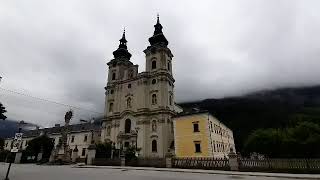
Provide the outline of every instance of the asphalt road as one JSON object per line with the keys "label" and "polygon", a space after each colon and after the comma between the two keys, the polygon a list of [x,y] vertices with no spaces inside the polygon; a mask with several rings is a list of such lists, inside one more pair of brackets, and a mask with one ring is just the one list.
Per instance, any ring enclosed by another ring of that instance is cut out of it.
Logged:
{"label": "asphalt road", "polygon": [[[290,180],[286,178],[260,177],[249,176],[227,175],[201,174],[193,173],[149,171],[135,170],[116,169],[74,168],[70,166],[42,166],[30,164],[12,164],[12,168],[9,176],[10,180],[280,180]],[[8,164],[0,163],[0,180],[4,179]]]}

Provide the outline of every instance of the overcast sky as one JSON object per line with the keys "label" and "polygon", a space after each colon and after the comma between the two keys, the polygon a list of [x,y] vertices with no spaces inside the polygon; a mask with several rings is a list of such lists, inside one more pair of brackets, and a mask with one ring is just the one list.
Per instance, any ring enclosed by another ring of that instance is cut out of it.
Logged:
{"label": "overcast sky", "polygon": [[[320,68],[320,1],[268,0],[201,1],[171,0],[118,1],[95,0],[87,1],[73,0],[45,1],[41,0],[15,1],[0,0],[0,74],[3,78],[0,87],[30,95],[84,108],[95,112],[75,109],[75,122],[80,118],[88,119],[93,116],[101,116],[97,112],[104,112],[104,89],[107,77],[107,62],[113,57],[112,52],[117,48],[124,26],[125,30],[132,62],[139,65],[139,72],[145,71],[144,49],[149,45],[148,38],[152,35],[158,12],[164,33],[169,41],[169,46],[174,56],[173,70],[176,81],[175,86],[175,95],[177,103],[208,98],[218,98],[239,95],[259,90],[276,88],[319,84]],[[41,101],[0,90],[0,101],[6,106],[8,118],[36,123],[46,127],[63,121],[64,113],[69,107]]]}

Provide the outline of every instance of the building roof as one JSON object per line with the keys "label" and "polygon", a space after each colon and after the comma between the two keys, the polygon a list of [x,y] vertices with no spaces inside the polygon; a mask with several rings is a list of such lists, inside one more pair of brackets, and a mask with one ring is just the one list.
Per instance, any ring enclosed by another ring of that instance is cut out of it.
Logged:
{"label": "building roof", "polygon": [[[56,125],[55,127],[39,129],[31,130],[23,132],[23,137],[25,138],[32,137],[36,137],[43,133],[44,134],[50,135],[57,134],[61,134],[62,131],[64,126],[60,126]],[[95,122],[94,123],[88,122],[90,123],[75,124],[69,125],[69,131],[70,133],[85,132],[93,130],[95,131],[99,131],[101,130],[101,126],[100,124]],[[9,137],[8,139],[10,139]]]}

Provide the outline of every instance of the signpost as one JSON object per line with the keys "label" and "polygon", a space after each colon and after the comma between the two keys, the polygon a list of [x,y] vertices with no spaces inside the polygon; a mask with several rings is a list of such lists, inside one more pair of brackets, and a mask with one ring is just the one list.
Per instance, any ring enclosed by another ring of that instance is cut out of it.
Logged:
{"label": "signpost", "polygon": [[[17,153],[19,150],[20,144],[22,140],[22,137],[23,133],[20,133],[21,129],[22,128],[19,128],[19,132],[15,134],[15,137],[13,141],[13,146],[11,150],[10,149],[11,154],[10,155],[12,156],[13,153]],[[11,156],[9,159],[9,166],[7,171],[6,176],[4,180],[9,180],[9,178],[8,178],[12,162],[11,158],[12,158]]]}

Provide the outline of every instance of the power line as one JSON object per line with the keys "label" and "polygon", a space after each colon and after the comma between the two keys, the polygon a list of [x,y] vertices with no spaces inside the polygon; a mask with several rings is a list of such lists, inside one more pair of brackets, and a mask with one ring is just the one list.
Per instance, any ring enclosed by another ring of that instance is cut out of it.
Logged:
{"label": "power line", "polygon": [[83,110],[91,112],[98,114],[105,114],[100,112],[99,112],[83,108],[71,105],[70,105],[63,103],[55,101],[42,98],[41,98],[34,96],[30,95],[20,92],[8,89],[2,88],[0,86],[0,89],[8,92],[16,94],[27,97],[35,99],[42,101],[43,101],[56,104],[59,105],[61,105],[67,107],[76,109]]}

